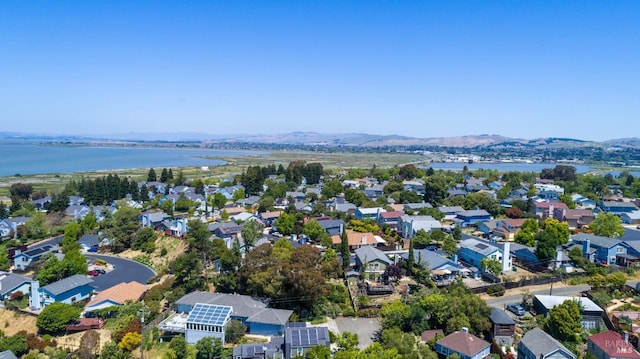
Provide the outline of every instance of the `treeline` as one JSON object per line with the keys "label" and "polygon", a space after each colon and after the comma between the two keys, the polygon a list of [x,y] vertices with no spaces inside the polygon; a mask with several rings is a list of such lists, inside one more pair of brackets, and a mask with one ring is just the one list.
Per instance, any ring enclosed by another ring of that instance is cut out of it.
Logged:
{"label": "treeline", "polygon": [[307,184],[318,184],[323,174],[323,166],[319,163],[310,163],[308,164],[304,161],[291,161],[286,169],[281,163],[277,168],[274,164],[263,166],[249,166],[245,172],[240,176],[240,181],[244,186],[246,195],[258,195],[263,189],[263,185],[266,179],[272,175],[284,175],[286,182],[297,185],[302,183],[303,177]]}
{"label": "treeline", "polygon": [[144,201],[148,200],[148,191],[144,185],[139,189],[137,182],[126,177],[121,177],[116,174],[109,174],[109,175],[93,179],[82,179],[80,182],[72,181],[68,183],[63,193],[69,195],[78,195],[84,198],[84,203],[89,204],[98,205],[107,204],[116,200],[124,198],[129,194],[133,200],[140,200]]}

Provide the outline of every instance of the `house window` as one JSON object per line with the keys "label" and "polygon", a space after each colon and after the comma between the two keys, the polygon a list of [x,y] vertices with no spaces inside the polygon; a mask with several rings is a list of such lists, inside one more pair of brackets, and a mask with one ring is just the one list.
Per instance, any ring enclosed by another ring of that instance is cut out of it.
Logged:
{"label": "house window", "polygon": [[617,247],[616,249],[616,253],[622,253],[624,252],[624,248],[622,247]]}

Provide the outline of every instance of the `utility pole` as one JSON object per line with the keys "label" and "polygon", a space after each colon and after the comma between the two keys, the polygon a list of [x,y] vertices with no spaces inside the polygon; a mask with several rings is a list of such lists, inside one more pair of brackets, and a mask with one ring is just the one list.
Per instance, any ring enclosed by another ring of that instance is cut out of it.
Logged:
{"label": "utility pole", "polygon": [[138,312],[141,318],[141,340],[140,355],[140,359],[144,359],[144,353],[145,339],[144,335],[145,325],[145,314],[149,313],[148,312],[148,309],[146,307],[142,307]]}

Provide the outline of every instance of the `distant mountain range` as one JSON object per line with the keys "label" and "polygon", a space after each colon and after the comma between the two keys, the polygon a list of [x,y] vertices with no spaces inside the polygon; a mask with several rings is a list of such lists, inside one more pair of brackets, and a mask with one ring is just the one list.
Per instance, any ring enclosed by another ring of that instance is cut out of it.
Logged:
{"label": "distant mountain range", "polygon": [[589,147],[612,148],[640,148],[640,138],[624,138],[598,142],[567,138],[544,138],[532,139],[510,138],[498,135],[481,135],[432,138],[422,138],[394,135],[376,135],[360,133],[341,133],[293,132],[284,134],[264,135],[215,135],[199,133],[129,133],[91,136],[36,134],[0,132],[0,142],[39,142],[90,143],[94,144],[103,143],[199,143],[203,145],[248,145],[252,144],[269,145],[295,145],[341,147],[362,147],[369,148],[392,147],[445,147],[468,148],[491,148],[495,149],[520,147],[525,148],[570,148]]}

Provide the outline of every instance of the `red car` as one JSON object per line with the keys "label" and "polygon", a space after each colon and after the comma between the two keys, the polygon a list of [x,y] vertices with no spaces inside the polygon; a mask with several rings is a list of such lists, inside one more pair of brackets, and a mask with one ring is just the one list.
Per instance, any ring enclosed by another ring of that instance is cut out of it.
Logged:
{"label": "red car", "polygon": [[95,270],[90,270],[92,271],[88,271],[87,274],[91,276],[97,276],[101,274],[99,271]]}

